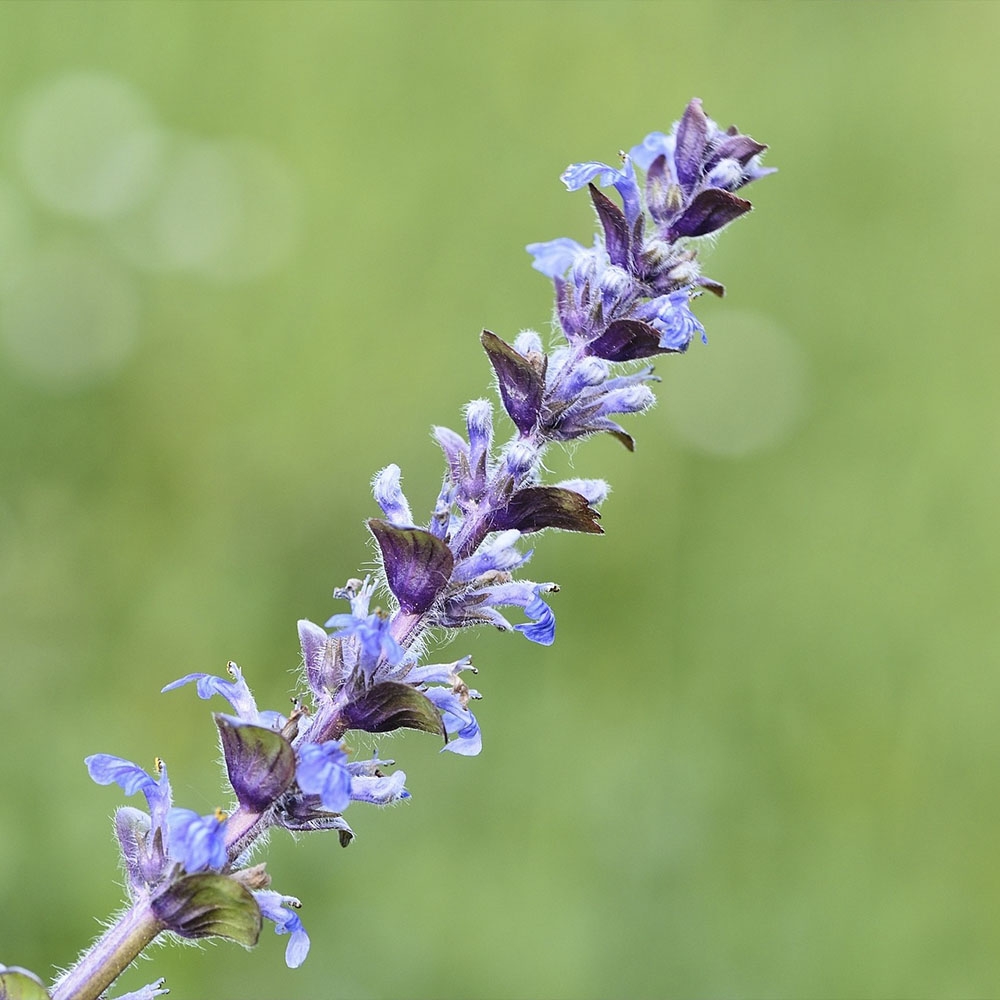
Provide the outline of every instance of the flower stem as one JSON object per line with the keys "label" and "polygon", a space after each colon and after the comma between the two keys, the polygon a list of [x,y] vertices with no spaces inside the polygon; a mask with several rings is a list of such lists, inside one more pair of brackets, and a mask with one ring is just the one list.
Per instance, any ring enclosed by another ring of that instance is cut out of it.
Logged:
{"label": "flower stem", "polygon": [[76,965],[57,982],[52,992],[52,1000],[96,1000],[138,956],[165,926],[154,915],[148,898],[134,904],[81,958]]}
{"label": "flower stem", "polygon": [[229,818],[226,827],[226,847],[231,864],[263,833],[266,828],[265,816],[260,813],[247,810],[240,806]]}

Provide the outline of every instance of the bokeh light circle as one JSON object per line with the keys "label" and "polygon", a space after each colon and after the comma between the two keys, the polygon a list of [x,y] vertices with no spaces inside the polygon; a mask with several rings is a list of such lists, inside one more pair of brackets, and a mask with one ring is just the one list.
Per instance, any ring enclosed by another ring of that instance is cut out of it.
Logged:
{"label": "bokeh light circle", "polygon": [[112,232],[114,241],[136,266],[155,271],[188,271],[224,283],[246,281],[275,270],[288,259],[298,239],[302,216],[300,186],[289,167],[268,147],[248,139],[198,140],[175,137],[167,156],[160,184],[148,202],[115,223]]}
{"label": "bokeh light circle", "polygon": [[156,180],[163,148],[163,135],[145,98],[134,87],[117,77],[94,72],[66,74],[44,83],[26,95],[16,112],[13,127],[13,149],[24,182],[35,197],[49,209],[67,215],[91,220],[115,217],[141,200]]}
{"label": "bokeh light circle", "polygon": [[748,312],[730,311],[712,323],[708,348],[695,341],[683,358],[666,358],[658,368],[665,378],[660,401],[676,434],[688,448],[719,456],[742,457],[777,445],[789,434],[802,413],[806,397],[807,365],[799,345],[769,318]]}
{"label": "bokeh light circle", "polygon": [[139,320],[138,294],[130,275],[88,241],[64,240],[37,249],[24,261],[16,282],[0,299],[0,339],[5,363],[26,381],[57,390],[76,388],[103,381],[115,373],[129,356],[137,339]]}
{"label": "bokeh light circle", "polygon": [[31,243],[33,231],[33,222],[30,211],[25,199],[16,187],[4,178],[0,176],[0,295],[16,281],[21,262],[26,255]]}

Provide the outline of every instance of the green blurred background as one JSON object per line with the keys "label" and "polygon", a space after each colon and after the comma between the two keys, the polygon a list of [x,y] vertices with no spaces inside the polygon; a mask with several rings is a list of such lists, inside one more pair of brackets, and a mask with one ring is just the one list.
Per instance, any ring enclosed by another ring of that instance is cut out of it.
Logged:
{"label": "green blurred background", "polygon": [[72,960],[121,900],[109,818],[121,795],[90,783],[81,760],[94,751],[169,761],[178,803],[206,812],[222,803],[210,709],[187,690],[160,697],[165,681],[239,661],[263,705],[286,705],[298,659],[294,620],[340,611],[328,594],[372,558],[361,521],[375,512],[367,480],[388,461],[400,462],[415,510],[433,503],[441,469],[428,426],[458,423],[460,406],[490,383],[477,332],[549,328],[550,284],[530,268],[523,244],[562,235],[588,240],[592,218],[585,194],[568,195],[556,178],[569,161],[605,159],[675,119],[695,94],[713,117],[767,142],[780,173],[749,189],[757,210],[705,252],[729,297],[698,306],[712,343],[663,364],[662,406],[631,422],[638,453],[598,439],[553,462],[553,475],[606,476],[616,488],[603,513],[607,536],[540,538],[531,575],[563,582],[552,649],[492,633],[460,635],[453,652],[475,654],[486,748],[478,760],[443,755],[420,733],[381,742],[407,772],[414,800],[389,811],[352,807],[357,842],[343,852],[332,837],[273,837],[268,854],[277,889],[301,895],[314,949],[303,969],[288,971],[269,925],[258,948],[161,949],[121,981],[124,989],[165,974],[174,998],[995,996],[1000,994],[1000,629],[995,621],[998,575],[996,186],[999,6],[958,4],[11,4],[0,6],[0,638],[3,720],[0,766],[0,959],[47,974]]}

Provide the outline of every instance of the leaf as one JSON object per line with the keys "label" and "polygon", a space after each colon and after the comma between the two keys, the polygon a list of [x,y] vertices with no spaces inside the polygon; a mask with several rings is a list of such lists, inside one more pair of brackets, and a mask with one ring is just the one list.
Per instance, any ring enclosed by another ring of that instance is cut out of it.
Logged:
{"label": "leaf", "polygon": [[737,134],[728,136],[719,143],[706,163],[705,169],[710,170],[723,159],[736,159],[744,168],[751,158],[762,153],[768,149],[767,145],[756,141],[749,136]]}
{"label": "leaf", "polygon": [[702,109],[700,99],[694,97],[688,105],[677,129],[674,157],[678,181],[689,192],[699,178],[708,134],[708,121]]}
{"label": "leaf", "polygon": [[338,833],[340,846],[346,848],[355,839],[353,831],[341,815],[317,808],[312,808],[307,800],[300,799],[292,801],[292,808],[280,813],[277,818],[278,824],[287,829],[299,832],[308,832],[334,830]]}
{"label": "leaf", "polygon": [[650,325],[640,320],[623,319],[613,321],[598,338],[588,343],[586,347],[587,353],[614,362],[622,362],[640,359],[663,353],[675,353],[676,349],[660,347],[660,333]]}
{"label": "leaf", "polygon": [[445,730],[441,715],[433,703],[411,685],[398,682],[388,681],[376,685],[346,706],[342,713],[348,728],[370,732],[389,732],[402,728],[414,729],[445,736]]}
{"label": "leaf", "polygon": [[599,534],[604,532],[597,523],[600,515],[581,494],[563,487],[545,486],[533,486],[516,491],[508,500],[504,507],[494,513],[490,520],[490,530],[505,530],[513,528],[525,534],[551,527],[557,529]]}
{"label": "leaf", "polygon": [[249,947],[256,945],[261,928],[262,918],[258,904],[250,892],[242,885],[227,876],[211,873],[202,873],[185,876],[170,884],[150,901],[154,914],[170,930],[182,937],[193,939],[211,937],[222,937]]}
{"label": "leaf", "polygon": [[46,990],[40,979],[28,970],[14,966],[10,967],[0,966],[0,1000],[50,1000],[50,995]]}
{"label": "leaf", "polygon": [[620,427],[616,429],[609,429],[607,432],[622,444],[628,451],[635,452],[635,445],[634,438]]}
{"label": "leaf", "polygon": [[295,754],[288,740],[273,730],[241,721],[217,712],[214,717],[220,736],[230,782],[241,805],[256,812],[263,812],[289,787],[295,776]]}
{"label": "leaf", "polygon": [[389,587],[405,611],[412,613],[421,613],[429,609],[438,594],[449,582],[454,566],[454,556],[445,541],[423,529],[397,527],[374,517],[367,522],[379,545]]}
{"label": "leaf", "polygon": [[496,373],[502,402],[507,413],[522,434],[527,434],[533,429],[537,421],[544,390],[544,367],[539,368],[492,332],[484,330],[481,336],[481,342]]}
{"label": "leaf", "polygon": [[725,293],[725,287],[720,283],[704,276],[699,276],[695,281],[696,284],[702,287],[720,299],[724,297]]}
{"label": "leaf", "polygon": [[[646,182],[646,198],[650,213],[655,221],[663,223],[669,216],[671,207],[670,202],[671,183],[666,166],[667,162],[665,154],[660,154],[651,163],[647,171]],[[678,191],[675,185],[674,190]]]}
{"label": "leaf", "polygon": [[674,221],[668,232],[668,238],[671,242],[681,237],[694,237],[706,235],[719,229],[752,209],[750,202],[720,188],[707,188],[699,193],[681,215]]}
{"label": "leaf", "polygon": [[629,256],[629,233],[628,226],[624,213],[591,182],[588,186],[591,197],[604,231],[606,247],[611,264],[621,267],[627,267]]}

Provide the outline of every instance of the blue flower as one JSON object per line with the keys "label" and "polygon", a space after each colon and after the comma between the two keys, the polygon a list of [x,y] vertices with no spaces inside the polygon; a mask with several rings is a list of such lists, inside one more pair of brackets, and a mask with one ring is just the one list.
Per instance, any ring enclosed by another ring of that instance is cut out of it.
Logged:
{"label": "blue flower", "polygon": [[115,1000],[156,1000],[156,997],[164,997],[171,991],[167,989],[163,989],[163,978],[162,976],[154,982],[148,983],[140,989],[131,991],[130,993],[123,993],[119,996],[115,997]]}
{"label": "blue flower", "polygon": [[174,807],[168,813],[168,825],[170,833],[170,856],[181,864],[187,872],[192,873],[207,870],[220,871],[228,862],[225,834],[226,816],[220,812],[202,816],[192,810]]}
{"label": "blue flower", "polygon": [[408,527],[414,524],[409,504],[401,488],[401,471],[398,465],[391,464],[379,472],[375,477],[372,484],[373,495],[390,524],[401,527]]}
{"label": "blue flower", "polygon": [[350,614],[335,614],[325,623],[326,627],[335,629],[335,637],[342,639],[353,637],[357,639],[362,653],[361,662],[366,674],[370,674],[374,669],[379,659],[384,657],[390,665],[396,665],[403,657],[405,653],[392,636],[390,618],[374,613],[360,619]]}
{"label": "blue flower", "polygon": [[526,563],[532,555],[532,550],[523,553],[515,547],[523,533],[514,529],[499,532],[491,539],[481,544],[473,555],[456,563],[452,577],[453,583],[468,582],[489,573],[508,572]]}
{"label": "blue flower", "polygon": [[139,989],[116,997],[115,1000],[154,1000],[158,997],[168,995],[170,990],[162,987],[165,978],[162,977],[157,980]]}
{"label": "blue flower", "polygon": [[298,763],[296,771],[296,779],[302,792],[319,797],[323,808],[332,812],[342,812],[351,802],[351,773],[347,767],[347,755],[337,741],[328,741],[321,744],[306,743],[297,749]]}
{"label": "blue flower", "polygon": [[532,641],[542,645],[550,645],[554,642],[555,634],[555,615],[536,591],[535,597],[524,608],[526,616],[533,619],[532,624],[521,624],[515,626],[515,630],[521,632],[524,636]]}
{"label": "blue flower", "polygon": [[[332,641],[324,629],[308,620],[302,619],[297,624],[298,632],[307,682],[319,704],[330,703],[333,692],[340,688],[347,678],[349,673],[344,662],[341,645],[337,640]],[[302,727],[300,718],[300,732]]]}
{"label": "blue flower", "polygon": [[596,180],[601,187],[612,183],[622,198],[627,226],[632,227],[641,212],[641,197],[631,159],[626,156],[621,169],[617,169],[606,164],[594,161],[572,164],[566,168],[560,178],[570,191],[575,191]]}
{"label": "blue flower", "polygon": [[526,250],[533,258],[532,267],[551,278],[561,277],[570,268],[579,254],[586,253],[588,250],[574,240],[565,237],[561,237],[550,241],[533,243],[526,246]]}
{"label": "blue flower", "polygon": [[390,619],[379,612],[369,613],[370,600],[375,588],[374,581],[366,580],[357,591],[350,589],[336,592],[335,596],[349,597],[351,604],[351,613],[334,615],[325,623],[326,627],[335,629],[334,637],[343,640],[354,639],[357,653],[357,667],[369,678],[382,658],[391,666],[396,666],[406,654],[392,635]]}
{"label": "blue flower", "polygon": [[351,781],[351,799],[377,805],[385,805],[410,798],[410,794],[405,788],[406,774],[402,771],[396,771],[389,775],[375,774],[353,774]]}
{"label": "blue flower", "polygon": [[[227,862],[225,839],[225,817],[220,813],[200,816],[192,810],[171,807],[172,794],[165,764],[158,760],[159,778],[153,778],[139,766],[122,758],[104,754],[95,754],[85,759],[92,780],[100,784],[118,784],[129,797],[140,790],[145,796],[150,808],[150,830],[160,830],[166,853],[171,860],[178,862],[189,872],[222,868]],[[155,872],[151,870],[148,858],[142,865],[128,865],[130,874],[134,875],[141,869],[149,880],[155,880]]]}
{"label": "blue flower", "polygon": [[442,752],[447,751],[453,752],[463,756],[476,756],[482,751],[482,739],[478,723],[473,713],[469,713],[469,721],[456,730],[449,730],[449,734],[454,732],[454,737],[442,748]]}
{"label": "blue flower", "polygon": [[95,754],[84,759],[92,780],[101,785],[118,784],[128,797],[141,790],[149,806],[153,829],[161,828],[171,807],[172,793],[165,763],[157,760],[158,776],[154,779],[142,768],[130,761],[109,754]]}
{"label": "blue flower", "polygon": [[217,694],[222,696],[230,703],[240,720],[254,724],[280,730],[287,720],[281,713],[274,711],[258,711],[255,700],[243,677],[241,670],[234,662],[230,662],[227,667],[233,678],[232,682],[206,673],[192,673],[172,682],[161,689],[161,693],[173,690],[195,681],[198,696],[203,700],[207,700]]}
{"label": "blue flower", "polygon": [[[644,171],[648,170],[652,162],[660,155],[664,155],[673,171],[673,158],[675,147],[675,136],[658,131],[654,131],[646,136],[641,143],[633,147],[628,154],[633,163]],[[675,173],[672,180],[676,181]]]}
{"label": "blue flower", "polygon": [[688,291],[683,289],[652,299],[636,310],[636,315],[650,324],[661,334],[660,346],[681,351],[686,350],[695,333],[700,333],[703,343],[707,343],[707,335],[703,326],[690,310],[690,297]]}
{"label": "blue flower", "polygon": [[263,916],[275,923],[276,934],[291,934],[285,955],[286,965],[290,968],[298,968],[306,959],[310,946],[310,940],[298,915],[295,911],[301,904],[299,900],[291,896],[285,896],[270,890],[261,890],[252,892]]}
{"label": "blue flower", "polygon": [[466,707],[470,697],[478,697],[478,692],[470,692],[462,683],[456,690],[443,687],[430,687],[423,692],[435,705],[441,713],[447,735],[456,737],[447,742],[441,751],[448,751],[465,756],[476,756],[482,751],[482,740],[479,726],[474,714]]}

